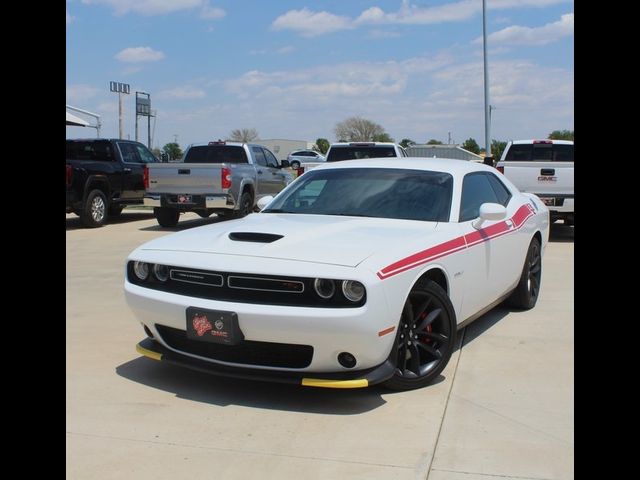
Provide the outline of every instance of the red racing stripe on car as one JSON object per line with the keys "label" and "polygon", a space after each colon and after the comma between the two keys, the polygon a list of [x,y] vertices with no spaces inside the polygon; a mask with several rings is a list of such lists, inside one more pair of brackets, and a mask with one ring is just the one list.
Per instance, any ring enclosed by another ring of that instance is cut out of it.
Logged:
{"label": "red racing stripe on car", "polygon": [[396,262],[384,268],[377,272],[377,276],[382,280],[424,264],[428,262],[451,254],[489,240],[517,230],[534,214],[533,208],[528,203],[521,206],[510,219],[487,227],[456,238],[417,253]]}

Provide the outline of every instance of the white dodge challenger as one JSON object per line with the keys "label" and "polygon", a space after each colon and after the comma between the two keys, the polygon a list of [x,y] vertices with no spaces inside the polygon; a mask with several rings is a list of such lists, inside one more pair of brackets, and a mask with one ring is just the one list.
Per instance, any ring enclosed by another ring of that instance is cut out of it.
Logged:
{"label": "white dodge challenger", "polygon": [[261,200],[262,211],[240,219],[203,226],[158,238],[135,249],[127,260],[124,286],[127,302],[148,336],[137,345],[137,351],[147,357],[220,375],[334,388],[356,388],[381,383],[390,388],[404,390],[422,387],[433,381],[445,367],[454,349],[457,330],[506,299],[515,308],[534,308],[540,291],[542,255],[548,241],[549,210],[536,195],[522,193],[495,169],[481,164],[449,159],[406,158],[347,161],[324,165],[304,174],[276,196]]}

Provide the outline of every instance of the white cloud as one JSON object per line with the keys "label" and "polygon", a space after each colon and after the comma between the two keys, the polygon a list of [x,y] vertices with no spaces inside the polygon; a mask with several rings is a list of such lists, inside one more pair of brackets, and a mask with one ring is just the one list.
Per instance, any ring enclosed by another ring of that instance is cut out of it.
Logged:
{"label": "white cloud", "polygon": [[154,50],[150,47],[129,47],[117,53],[114,58],[120,61],[129,63],[152,62],[161,60],[166,57],[163,52]]}
{"label": "white cloud", "polygon": [[[386,12],[379,7],[374,6],[367,9],[354,19],[344,16],[339,16],[325,11],[315,12],[305,8],[301,10],[291,10],[278,17],[272,24],[273,30],[292,30],[304,36],[314,36],[354,28],[365,25],[400,24],[408,25],[413,24],[432,24],[463,21],[472,17],[482,11],[482,2],[478,0],[461,0],[451,3],[428,7],[423,7],[412,4],[409,0],[403,0],[399,10],[394,12]],[[572,0],[489,0],[487,8],[491,10],[533,7],[543,7],[557,3],[572,2]]]}
{"label": "white cloud", "polygon": [[[492,45],[500,45],[511,46],[515,45],[536,46],[545,45],[556,41],[562,38],[573,35],[574,31],[574,14],[570,13],[561,16],[560,20],[538,27],[511,26],[490,34],[487,41]],[[482,43],[482,36],[474,40],[474,43]]]}
{"label": "white cloud", "polygon": [[371,30],[367,36],[369,38],[380,39],[384,39],[401,37],[402,35],[398,32],[390,30],[376,29]]}
{"label": "white cloud", "polygon": [[156,96],[161,99],[180,99],[178,100],[191,99],[204,98],[206,95],[203,90],[188,86],[182,87],[174,87],[176,88],[160,91]]}
{"label": "white cloud", "polygon": [[200,18],[205,19],[217,19],[222,18],[227,15],[224,9],[216,7],[212,7],[207,5],[202,8],[200,14]]}
{"label": "white cloud", "polygon": [[67,25],[71,23],[75,20],[75,17],[69,14],[67,10],[66,15],[66,23]]}
{"label": "white cloud", "polygon": [[303,36],[310,37],[324,34],[340,30],[353,28],[351,21],[348,17],[336,15],[324,11],[320,12],[314,12],[304,7],[302,10],[291,10],[275,19],[271,26],[272,30],[291,30],[296,32]]}
{"label": "white cloud", "polygon": [[66,96],[67,102],[80,102],[88,100],[95,97],[100,91],[99,89],[93,86],[85,84],[77,84],[73,85],[68,85],[66,88]]}
{"label": "white cloud", "polygon": [[192,9],[198,7],[204,7],[208,4],[208,0],[81,0],[86,4],[102,4],[110,6],[114,9],[116,14],[120,15],[132,12],[148,16],[167,14],[181,10]]}

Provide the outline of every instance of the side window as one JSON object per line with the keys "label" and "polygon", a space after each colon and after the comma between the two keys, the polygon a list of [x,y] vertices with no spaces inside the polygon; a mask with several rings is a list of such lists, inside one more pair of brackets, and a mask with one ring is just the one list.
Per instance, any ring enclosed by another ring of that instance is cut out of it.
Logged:
{"label": "side window", "polygon": [[494,191],[486,174],[482,173],[472,173],[465,176],[462,188],[462,194],[459,221],[462,222],[472,220],[479,216],[479,209],[482,204],[487,202],[494,203],[500,203]]}
{"label": "side window", "polygon": [[499,178],[492,174],[486,174],[498,200],[497,204],[498,203],[506,207],[508,204],[512,196],[510,192],[507,188],[502,182]]}
{"label": "side window", "polygon": [[155,157],[148,149],[141,145],[135,145],[135,146],[137,150],[138,154],[142,160],[142,163],[154,163],[158,161]]}
{"label": "side window", "polygon": [[269,150],[265,149],[263,149],[264,155],[266,156],[266,160],[267,166],[274,168],[278,168],[278,162],[276,158]]}
{"label": "side window", "polygon": [[267,162],[263,151],[260,147],[252,147],[252,151],[256,160],[257,164],[263,166],[267,166]]}
{"label": "side window", "polygon": [[118,145],[123,158],[123,161],[127,163],[144,163],[138,154],[137,149],[135,145],[130,143],[118,142]]}

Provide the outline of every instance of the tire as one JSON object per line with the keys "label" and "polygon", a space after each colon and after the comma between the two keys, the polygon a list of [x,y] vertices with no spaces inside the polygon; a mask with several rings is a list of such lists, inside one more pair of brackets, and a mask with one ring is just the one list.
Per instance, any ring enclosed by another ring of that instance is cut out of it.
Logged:
{"label": "tire", "polygon": [[296,160],[295,160],[290,163],[290,168],[298,170],[296,169],[300,168],[300,162]]}
{"label": "tire", "polygon": [[159,207],[155,207],[153,211],[154,215],[160,226],[165,227],[174,227],[177,225],[180,213],[178,210],[167,208]]}
{"label": "tire", "polygon": [[538,299],[540,288],[542,269],[542,262],[540,241],[534,237],[531,241],[528,249],[520,279],[514,291],[507,300],[507,304],[513,307],[527,310],[534,307]]}
{"label": "tire", "polygon": [[122,212],[124,207],[121,205],[113,205],[113,204],[109,206],[109,217],[113,216],[114,217],[119,216]]}
{"label": "tire", "polygon": [[433,280],[420,281],[411,291],[404,306],[392,352],[397,355],[395,374],[382,385],[394,390],[409,390],[424,387],[436,379],[448,363],[455,346],[457,325],[453,307],[446,292]]}
{"label": "tire", "polygon": [[253,208],[253,197],[251,193],[247,191],[244,191],[241,196],[239,204],[239,209],[234,211],[233,218],[242,218],[252,212]]}
{"label": "tire", "polygon": [[108,215],[108,204],[106,196],[101,190],[96,189],[89,192],[86,199],[83,210],[80,213],[81,222],[87,227],[92,228],[102,227],[106,222]]}

